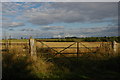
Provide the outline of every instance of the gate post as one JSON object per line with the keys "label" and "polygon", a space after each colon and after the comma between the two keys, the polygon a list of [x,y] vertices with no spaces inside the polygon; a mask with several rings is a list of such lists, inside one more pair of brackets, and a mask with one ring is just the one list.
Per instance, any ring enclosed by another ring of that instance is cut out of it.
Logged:
{"label": "gate post", "polygon": [[114,53],[117,53],[117,47],[118,49],[117,45],[117,42],[115,41],[113,41],[113,45],[112,46]]}
{"label": "gate post", "polygon": [[77,63],[78,63],[79,51],[79,42],[77,42]]}
{"label": "gate post", "polygon": [[79,42],[77,42],[77,58],[79,55]]}
{"label": "gate post", "polygon": [[36,44],[35,39],[31,38],[29,40],[29,44],[30,50],[29,52],[32,58],[33,56],[35,60],[37,58],[36,49]]}

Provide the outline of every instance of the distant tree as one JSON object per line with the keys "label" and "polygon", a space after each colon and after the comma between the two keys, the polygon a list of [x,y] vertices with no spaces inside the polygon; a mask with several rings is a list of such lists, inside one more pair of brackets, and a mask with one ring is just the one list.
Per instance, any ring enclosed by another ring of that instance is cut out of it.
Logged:
{"label": "distant tree", "polygon": [[20,38],[23,39],[23,37]]}

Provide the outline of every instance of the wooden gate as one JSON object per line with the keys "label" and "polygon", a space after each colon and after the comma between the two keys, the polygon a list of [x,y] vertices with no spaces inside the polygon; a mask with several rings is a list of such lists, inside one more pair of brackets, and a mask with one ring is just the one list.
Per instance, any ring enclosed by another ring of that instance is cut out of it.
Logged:
{"label": "wooden gate", "polygon": [[[29,40],[30,46],[30,50],[31,56],[36,55],[37,55],[36,52],[36,46],[41,45],[41,48],[45,48],[54,51],[52,52],[47,52],[48,55],[51,55],[50,59],[51,58],[53,58],[59,55],[65,57],[67,57],[63,54],[75,54],[77,58],[78,57],[80,56],[78,55],[85,52],[82,52],[82,48],[83,50],[86,49],[85,51],[87,51],[88,49],[89,53],[95,53],[102,47],[104,46],[102,45],[106,45],[108,47],[108,45],[110,45],[110,46],[114,51],[115,53],[116,51],[116,44],[117,44],[114,40],[113,44],[112,42],[93,42],[95,43],[91,42],[59,42],[54,43],[56,42],[45,42],[37,40],[31,39]],[[65,51],[66,50],[71,48],[73,48],[77,51],[74,53],[64,53]],[[60,46],[61,47],[56,46],[58,47],[53,46],[54,45],[56,45],[58,44],[55,43],[59,43],[58,45],[64,44],[67,43],[68,44],[69,43],[69,45],[63,46],[62,47]],[[57,50],[56,48],[61,48],[61,50]],[[53,45],[51,47],[50,44],[52,44]],[[90,47],[91,44],[93,47]],[[50,58],[46,59],[49,60],[49,59]],[[109,48],[106,48],[108,49],[109,49]],[[38,43],[40,44],[37,44]],[[96,45],[98,46],[95,46]]]}

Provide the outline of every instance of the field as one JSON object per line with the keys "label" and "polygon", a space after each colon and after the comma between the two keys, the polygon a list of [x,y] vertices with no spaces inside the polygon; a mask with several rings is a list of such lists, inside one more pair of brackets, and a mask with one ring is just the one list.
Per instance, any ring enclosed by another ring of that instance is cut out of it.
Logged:
{"label": "field", "polygon": [[[120,78],[119,70],[120,56],[118,55],[108,54],[108,52],[102,48],[101,51],[102,52],[97,52],[94,54],[85,53],[78,57],[74,56],[60,55],[58,58],[57,56],[53,57],[49,55],[41,55],[44,53],[54,53],[46,46],[48,46],[55,49],[55,50],[59,51],[66,47],[67,47],[73,43],[75,42],[43,42],[44,44],[43,46],[40,42],[36,42],[37,53],[37,57],[35,60],[30,56],[29,49],[28,40],[19,40],[17,41],[10,41],[10,44],[12,45],[8,45],[8,50],[6,51],[1,51],[5,53],[3,53],[3,80],[9,79],[14,80],[24,80],[22,79],[29,80],[71,80],[113,80],[119,80]],[[85,46],[90,48],[91,47],[100,47],[101,43],[108,44],[108,42],[80,42],[83,44],[79,44],[79,47],[80,53],[84,47],[83,52],[89,50],[85,48]],[[77,44],[75,44],[70,48],[66,49],[63,53],[77,53]],[[2,47],[6,48],[4,44]]]}
{"label": "field", "polygon": [[[77,51],[77,43],[73,44],[75,42],[51,42],[49,41],[60,40],[58,39],[48,39],[49,40],[46,39],[42,39],[40,40],[40,38],[38,42],[37,40],[36,45],[38,48],[48,48],[47,46],[51,47],[50,48],[54,48],[55,50],[60,51],[72,44],[74,45],[70,46],[71,47],[67,49],[62,53],[76,53]],[[79,51],[81,54],[81,52],[83,53],[92,52],[90,51],[94,52],[103,44],[107,44],[108,45],[112,43],[110,42],[80,42],[80,40],[76,40],[79,41]],[[10,48],[11,47],[18,46],[22,46],[20,45],[25,46],[27,45],[28,47],[28,41],[30,40],[26,39],[20,39],[16,40],[8,40],[9,44],[11,44]],[[2,39],[2,43],[5,43],[7,41],[3,40]],[[45,44],[41,44],[39,41],[43,41],[44,41],[43,43]],[[4,44],[3,47],[2,45],[3,49],[5,48]],[[46,41],[47,40],[47,43]]]}
{"label": "field", "polygon": [[[39,42],[36,43],[37,47],[42,48],[47,48],[47,46],[48,46],[58,51],[60,51],[72,44],[74,44],[69,48],[68,48],[64,51],[61,53],[77,53],[77,43],[73,42],[43,42],[43,44],[42,44]],[[79,42],[79,53],[90,53],[91,52],[92,53],[96,51],[97,49],[98,51],[98,47],[99,49],[102,44],[108,44],[108,45],[112,43],[106,42]]]}

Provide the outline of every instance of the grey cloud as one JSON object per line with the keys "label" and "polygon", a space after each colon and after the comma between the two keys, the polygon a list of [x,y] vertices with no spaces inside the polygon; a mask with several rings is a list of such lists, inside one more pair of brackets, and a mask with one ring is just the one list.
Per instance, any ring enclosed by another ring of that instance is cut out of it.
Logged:
{"label": "grey cloud", "polygon": [[116,27],[104,27],[93,29],[93,31],[84,33],[85,34],[87,34],[89,36],[103,36],[101,37],[106,36],[118,36],[118,27],[114,26]]}
{"label": "grey cloud", "polygon": [[2,16],[2,20],[7,21],[11,19],[4,17],[3,18]]}
{"label": "grey cloud", "polygon": [[118,36],[118,27],[112,27],[114,26],[110,27],[100,27],[96,28],[98,27],[94,28],[82,28],[70,29],[66,30],[65,34],[75,35],[75,36],[79,37],[81,35],[88,36],[86,37],[95,36],[100,36],[98,37],[103,36]]}
{"label": "grey cloud", "polygon": [[[113,2],[115,3],[108,3],[110,2],[105,3],[103,2],[99,3],[91,2],[93,3],[86,2],[88,3],[70,2],[72,3],[66,2],[64,3],[45,3],[41,6],[43,7],[36,8],[32,8],[32,9],[27,11],[24,13],[24,17],[28,18],[28,21],[33,24],[41,25],[45,25],[55,23],[63,22],[67,23],[80,22],[80,23],[87,22],[108,22],[106,21],[113,22],[114,20],[116,21],[118,11],[117,6],[118,6],[117,3]],[[112,20],[107,20],[107,18],[109,18]]]}
{"label": "grey cloud", "polygon": [[[118,27],[107,27],[109,28],[100,32],[104,33],[114,33],[118,34]],[[116,34],[116,36],[117,36],[117,35]]]}
{"label": "grey cloud", "polygon": [[14,29],[9,29],[9,31],[14,31]]}
{"label": "grey cloud", "polygon": [[72,36],[81,37],[90,37],[90,36],[95,37],[99,37],[103,36],[101,37],[108,36],[117,36],[118,34],[118,27],[112,27],[114,26],[110,27],[100,27],[96,28],[98,27],[94,28],[78,28],[70,29],[70,28],[64,31],[60,30],[51,31],[51,30],[46,31],[40,30],[38,28],[38,32],[37,30],[32,31],[34,30],[28,29],[26,28],[20,31],[19,34],[13,35],[14,36],[23,36],[21,35],[25,36],[28,36],[29,38],[30,35],[34,37],[50,38],[53,37],[62,37],[69,36],[67,37],[71,36],[74,37]]}
{"label": "grey cloud", "polygon": [[65,28],[62,26],[44,26],[43,25],[42,30],[60,30]]}
{"label": "grey cloud", "polygon": [[68,37],[72,36],[73,38],[73,36],[80,37],[90,37],[91,36],[95,37],[99,37],[103,36],[101,37],[108,36],[118,36],[118,27],[114,26],[111,26],[107,27],[103,27],[89,28],[76,28],[72,29],[72,27],[70,30],[70,28],[64,31],[60,30],[52,31],[47,31],[46,33],[46,31],[39,33],[38,32],[39,36],[43,36],[43,37],[45,36],[48,37],[46,36],[51,37],[61,37],[70,36]]}
{"label": "grey cloud", "polygon": [[3,28],[10,27],[15,27],[24,26],[25,24],[21,22],[3,22],[2,24]]}
{"label": "grey cloud", "polygon": [[24,28],[26,29],[22,29],[19,31],[34,31],[34,29],[28,28]]}

